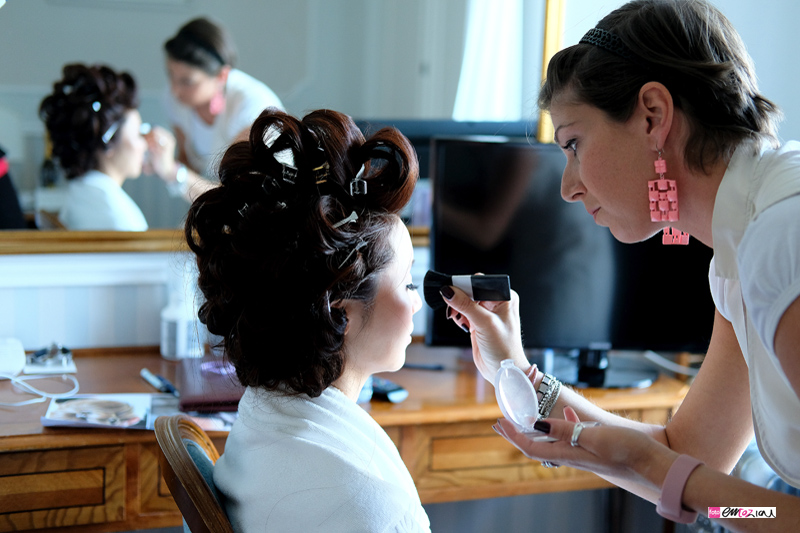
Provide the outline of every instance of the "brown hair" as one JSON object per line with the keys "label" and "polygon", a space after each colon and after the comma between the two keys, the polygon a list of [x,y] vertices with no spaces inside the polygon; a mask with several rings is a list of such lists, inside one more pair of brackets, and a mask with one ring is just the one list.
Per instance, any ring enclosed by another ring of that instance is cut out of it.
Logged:
{"label": "brown hair", "polygon": [[169,58],[186,63],[203,71],[208,74],[213,76],[219,73],[223,66],[234,67],[237,59],[236,48],[232,39],[224,27],[207,18],[200,17],[190,21],[180,28],[175,36],[166,41],[164,48]]}
{"label": "brown hair", "polygon": [[[198,284],[205,298],[198,315],[212,333],[222,336],[225,354],[232,361],[242,384],[317,396],[342,374],[344,366],[343,343],[348,317],[336,303],[346,299],[359,299],[369,309],[376,294],[378,274],[392,259],[390,235],[398,214],[409,200],[418,176],[417,157],[409,141],[394,128],[383,128],[366,141],[350,117],[334,111],[317,110],[300,120],[275,109],[266,109],[253,124],[248,140],[234,143],[223,156],[219,168],[220,186],[201,195],[190,208],[184,230],[189,245],[196,255],[199,272]],[[366,182],[366,194],[350,194],[352,181],[363,187]],[[356,221],[336,225],[354,212],[358,215]]]}
{"label": "brown hair", "polygon": [[125,72],[116,72],[106,65],[69,64],[63,67],[63,78],[53,85],[53,92],[41,101],[39,112],[51,139],[53,153],[69,179],[77,177],[97,167],[97,156],[115,142],[113,134],[106,143],[103,138],[114,124],[122,121],[126,112],[138,107],[136,84],[132,76]]}
{"label": "brown hair", "polygon": [[603,18],[596,26],[618,37],[623,46],[623,54],[615,53],[591,44],[577,44],[558,52],[549,63],[546,78],[539,96],[539,107],[548,111],[554,99],[569,92],[578,100],[604,110],[612,119],[623,122],[633,113],[640,88],[649,81],[658,81],[664,84],[672,94],[676,107],[682,110],[690,124],[690,134],[684,153],[688,166],[703,171],[717,160],[728,160],[737,146],[746,139],[763,138],[777,146],[776,127],[781,115],[774,104],[759,94],[753,64],[737,32],[721,12],[704,0],[637,0],[628,3]]}

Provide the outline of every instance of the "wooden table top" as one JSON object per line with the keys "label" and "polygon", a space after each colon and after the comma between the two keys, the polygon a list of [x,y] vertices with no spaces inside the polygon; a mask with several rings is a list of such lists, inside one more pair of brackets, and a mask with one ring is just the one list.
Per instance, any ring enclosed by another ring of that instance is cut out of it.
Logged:
{"label": "wooden table top", "polygon": [[[433,348],[414,343],[407,351],[407,362],[442,365],[442,370],[403,369],[385,376],[409,390],[409,398],[398,404],[374,401],[363,406],[382,427],[421,424],[448,423],[497,419],[502,416],[495,399],[494,388],[479,375],[472,361],[470,351],[459,348]],[[156,346],[140,348],[76,351],[75,357],[81,393],[143,392],[153,394],[154,390],[138,373],[144,367],[174,382],[178,363],[162,359]],[[6,447],[7,439],[13,437],[30,438],[32,445],[39,435],[52,435],[72,441],[84,439],[89,432],[96,443],[99,436],[111,440],[119,438],[131,439],[133,430],[115,429],[105,430],[97,429],[43,428],[39,420],[46,410],[49,401],[22,407],[0,407],[0,450]],[[669,408],[680,403],[688,388],[685,383],[663,376],[655,383],[646,389],[584,389],[583,394],[607,410],[620,411],[628,409]],[[18,391],[7,381],[0,381],[0,401],[17,401],[31,397]],[[36,381],[37,386],[52,392],[62,392],[71,388],[71,384],[55,377]],[[144,440],[149,432],[137,430]]]}

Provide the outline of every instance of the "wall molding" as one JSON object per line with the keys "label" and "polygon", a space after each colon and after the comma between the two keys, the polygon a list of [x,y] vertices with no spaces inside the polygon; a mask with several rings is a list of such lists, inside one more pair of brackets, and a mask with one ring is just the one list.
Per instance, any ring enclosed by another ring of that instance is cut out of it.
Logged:
{"label": "wall molding", "polygon": [[87,287],[129,285],[147,285],[166,284],[173,273],[180,272],[186,255],[173,252],[157,252],[155,253],[105,253],[17,255],[0,257],[0,288]]}

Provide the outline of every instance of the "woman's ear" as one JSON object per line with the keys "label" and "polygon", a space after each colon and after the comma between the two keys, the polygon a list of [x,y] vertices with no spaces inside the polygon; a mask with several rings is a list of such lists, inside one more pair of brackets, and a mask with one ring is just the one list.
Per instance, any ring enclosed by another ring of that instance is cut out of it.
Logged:
{"label": "woman's ear", "polygon": [[674,115],[674,103],[670,91],[662,84],[658,82],[648,82],[641,87],[637,105],[638,111],[642,113],[645,123],[645,132],[651,140],[653,150],[663,149],[672,126]]}
{"label": "woman's ear", "polygon": [[[347,308],[342,300],[337,300],[330,303],[330,307],[333,309],[339,309],[347,319]],[[350,322],[348,319],[346,322],[345,330],[344,334],[347,335],[349,331],[350,327]]]}
{"label": "woman's ear", "polygon": [[223,65],[219,71],[216,76],[217,80],[223,88],[226,84],[231,68],[229,65]]}

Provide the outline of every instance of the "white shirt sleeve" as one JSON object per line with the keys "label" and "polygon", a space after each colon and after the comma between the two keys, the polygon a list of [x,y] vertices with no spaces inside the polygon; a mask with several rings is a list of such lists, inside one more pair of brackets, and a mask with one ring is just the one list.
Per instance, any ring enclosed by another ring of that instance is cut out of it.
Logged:
{"label": "white shirt sleeve", "polygon": [[769,353],[774,354],[774,337],[781,318],[786,310],[800,295],[800,194],[781,201],[765,209],[747,228],[738,249],[737,257],[744,301],[749,315]]}

